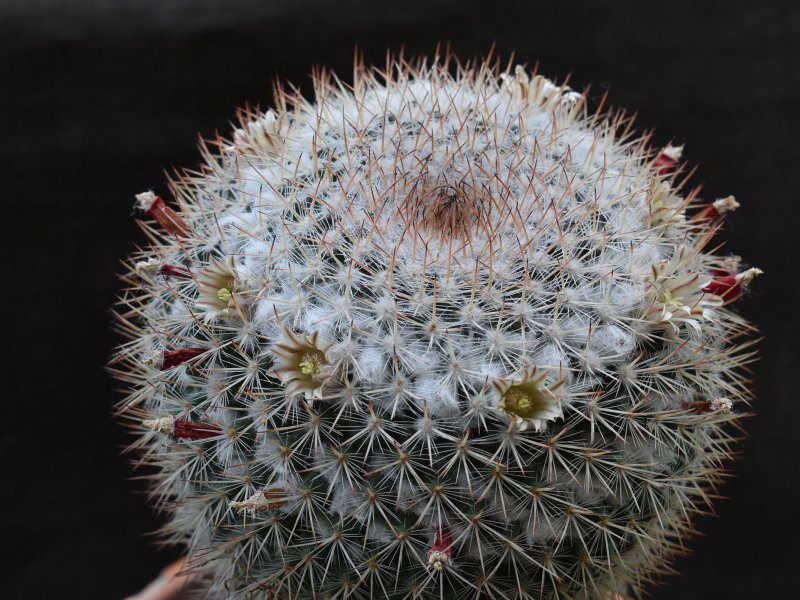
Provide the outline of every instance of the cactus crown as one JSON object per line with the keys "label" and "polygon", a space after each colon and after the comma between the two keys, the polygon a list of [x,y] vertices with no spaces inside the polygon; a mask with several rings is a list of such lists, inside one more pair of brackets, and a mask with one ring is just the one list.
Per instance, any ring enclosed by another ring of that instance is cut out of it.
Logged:
{"label": "cactus crown", "polygon": [[728,308],[745,285],[736,261],[708,250],[724,209],[681,193],[675,183],[680,149],[655,153],[630,131],[629,118],[587,110],[585,96],[521,69],[503,70],[490,61],[452,65],[447,59],[413,64],[396,59],[385,72],[357,67],[352,88],[323,73],[315,75],[315,101],[279,91],[274,112],[244,113],[231,139],[202,146],[204,166],[171,182],[178,211],[150,192],[140,203],[151,246],[134,255],[117,319],[127,337],[111,367],[131,387],[120,413],[139,432],[134,446],[153,469],[154,497],[173,514],[162,535],[188,547],[189,563],[208,578],[207,596],[283,598],[608,598],[634,595],[658,575],[690,529],[689,518],[705,507],[735,438],[734,422],[751,389],[741,367],[751,359],[748,324]]}

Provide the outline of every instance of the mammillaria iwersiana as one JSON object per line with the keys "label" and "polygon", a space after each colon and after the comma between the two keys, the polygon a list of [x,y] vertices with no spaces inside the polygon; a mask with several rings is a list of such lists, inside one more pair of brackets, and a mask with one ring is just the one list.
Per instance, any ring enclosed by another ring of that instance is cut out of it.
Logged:
{"label": "mammillaria iwersiana", "polygon": [[162,536],[187,546],[189,564],[204,580],[207,597],[320,598],[628,598],[659,576],[690,530],[690,516],[706,508],[752,391],[744,366],[753,358],[751,327],[730,308],[759,270],[743,268],[738,258],[721,254],[715,235],[726,213],[739,205],[731,196],[711,202],[680,190],[680,147],[653,150],[622,115],[587,109],[588,97],[519,67],[505,70],[493,63],[397,62],[384,72],[358,66],[352,87],[324,74],[316,74],[314,101],[280,90],[267,113],[244,112],[230,140],[217,139],[202,146],[203,165],[172,180],[172,204],[149,191],[137,197],[150,245],[133,256],[116,321],[127,337],[111,366],[130,391],[119,412],[139,436],[133,447],[150,467],[155,499],[172,514]]}

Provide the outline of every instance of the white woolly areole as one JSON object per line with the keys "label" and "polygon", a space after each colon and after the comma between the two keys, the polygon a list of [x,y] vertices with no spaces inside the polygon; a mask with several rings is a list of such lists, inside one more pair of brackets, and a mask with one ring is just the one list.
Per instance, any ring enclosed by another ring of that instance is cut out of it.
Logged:
{"label": "white woolly areole", "polygon": [[[749,400],[748,384],[739,367],[750,358],[737,344],[750,327],[706,287],[731,261],[706,249],[716,224],[685,216],[690,200],[653,166],[654,151],[626,132],[628,120],[589,113],[584,95],[520,68],[504,72],[486,63],[456,70],[396,63],[388,74],[358,72],[352,90],[317,75],[315,101],[279,94],[274,111],[245,114],[230,143],[203,155],[207,165],[174,182],[189,236],[167,236],[135,257],[141,273],[153,273],[156,258],[198,274],[196,281],[149,278],[123,300],[127,343],[114,367],[132,390],[123,407],[127,417],[180,413],[181,419],[211,423],[227,433],[210,439],[154,440],[151,434],[137,444],[156,468],[156,497],[178,506],[166,535],[188,544],[189,564],[213,571],[214,587],[237,599],[260,594],[345,597],[355,588],[366,597],[439,597],[430,571],[442,569],[457,598],[489,591],[497,597],[516,595],[514,566],[524,565],[526,581],[544,597],[569,596],[598,600],[635,590],[661,570],[687,527],[686,514],[706,500],[704,486],[715,483],[733,440],[722,418],[684,408],[716,398],[711,411],[730,411],[722,400]],[[154,349],[211,348],[203,364],[161,373]],[[419,545],[446,525],[454,540],[447,552],[426,554]],[[171,422],[147,420],[145,427],[166,433]],[[254,489],[290,492],[289,502]]]}

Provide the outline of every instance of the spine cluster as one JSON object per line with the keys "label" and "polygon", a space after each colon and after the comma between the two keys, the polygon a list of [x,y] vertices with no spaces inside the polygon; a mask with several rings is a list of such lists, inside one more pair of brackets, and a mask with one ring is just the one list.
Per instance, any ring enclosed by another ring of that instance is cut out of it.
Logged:
{"label": "spine cluster", "polygon": [[155,502],[173,515],[161,535],[188,548],[188,563],[205,582],[208,598],[485,598],[606,600],[634,596],[666,571],[670,556],[683,550],[692,515],[708,509],[752,393],[745,366],[753,359],[751,326],[731,309],[759,271],[719,252],[716,236],[726,214],[740,206],[732,196],[709,202],[680,189],[681,147],[652,152],[647,139],[634,136],[627,116],[588,109],[586,96],[520,68],[504,70],[492,62],[456,64],[447,58],[429,64],[394,61],[384,72],[359,67],[349,88],[324,72],[315,76],[315,100],[279,91],[272,111],[244,114],[232,136],[202,146],[203,167],[171,181],[172,203],[149,191],[136,197],[149,247],[133,255],[116,318],[125,339],[110,367],[129,390],[119,413],[138,435],[132,447],[150,469]]}

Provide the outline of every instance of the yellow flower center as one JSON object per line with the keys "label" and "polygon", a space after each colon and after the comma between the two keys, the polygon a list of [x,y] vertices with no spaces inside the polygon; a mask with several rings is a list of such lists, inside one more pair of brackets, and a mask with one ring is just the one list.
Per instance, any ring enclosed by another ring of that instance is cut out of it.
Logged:
{"label": "yellow flower center", "polygon": [[299,364],[300,369],[302,374],[309,376],[313,379],[319,376],[323,369],[324,359],[321,353],[317,352],[315,353],[310,353],[305,355],[303,360]]}
{"label": "yellow flower center", "polygon": [[541,410],[546,402],[543,394],[539,390],[527,389],[533,386],[511,386],[503,396],[504,411],[516,415],[525,419],[535,417]]}
{"label": "yellow flower center", "polygon": [[217,295],[220,300],[227,303],[230,303],[232,296],[232,292],[227,287],[223,287],[218,290]]}
{"label": "yellow flower center", "polygon": [[661,193],[657,193],[652,197],[651,201],[651,205],[653,212],[657,212],[667,207],[666,206],[665,195]]}
{"label": "yellow flower center", "polygon": [[682,298],[680,297],[673,296],[669,289],[664,288],[657,294],[656,299],[657,301],[665,306],[671,307],[675,307],[680,306],[682,302]]}

